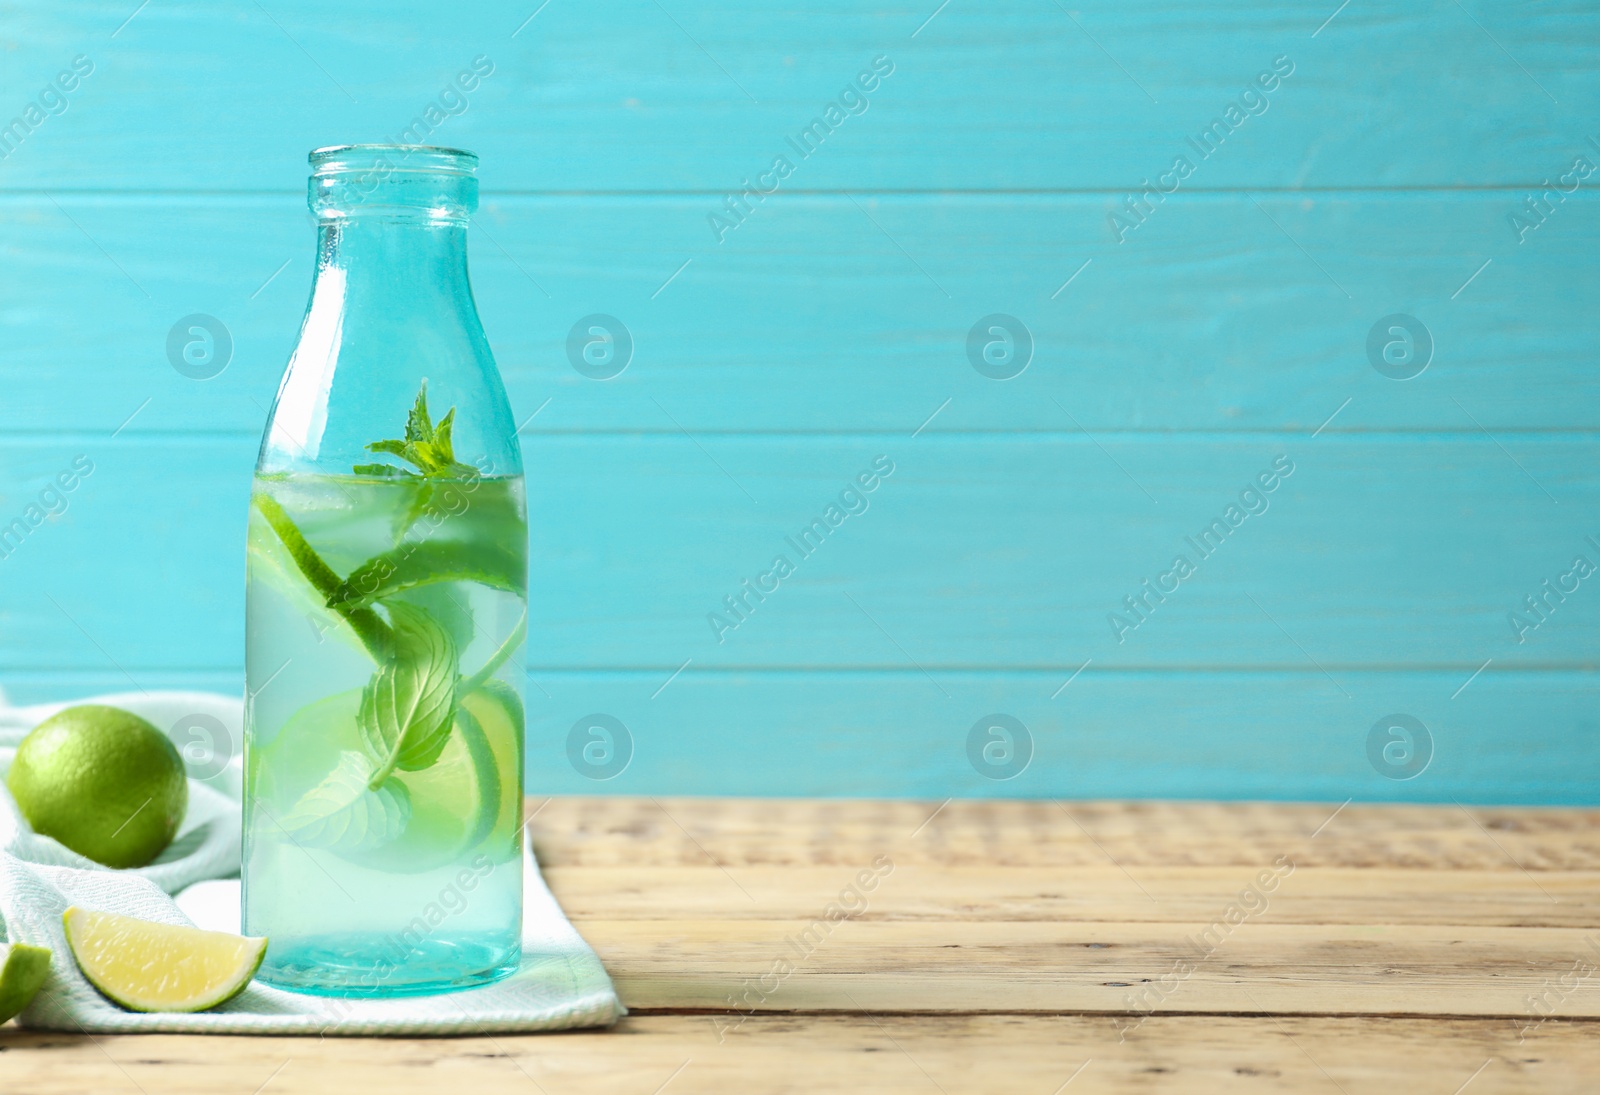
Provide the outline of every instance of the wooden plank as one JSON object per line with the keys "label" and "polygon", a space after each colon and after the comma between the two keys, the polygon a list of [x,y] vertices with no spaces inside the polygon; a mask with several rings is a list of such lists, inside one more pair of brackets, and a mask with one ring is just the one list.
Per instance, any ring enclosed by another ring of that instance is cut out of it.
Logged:
{"label": "wooden plank", "polygon": [[[628,1007],[756,1010],[982,1011],[1182,1011],[1519,1016],[1560,975],[1600,960],[1595,874],[1526,870],[1494,832],[1539,834],[1578,857],[1596,852],[1596,813],[1347,806],[1338,808],[1093,804],[948,803],[912,827],[912,804],[554,800],[532,815],[534,843],[638,856],[638,864],[601,868],[584,862],[548,868],[555,891],[609,968]],[[1128,865],[1113,851],[1131,837],[1182,862],[1186,853],[1214,866],[1202,869]],[[1316,867],[1355,848],[1371,863],[1421,858],[1434,869]],[[1491,870],[1450,870],[1463,852],[1492,848],[1501,858]],[[947,833],[990,862],[962,867],[940,838]],[[1095,858],[1091,867],[1067,864],[1050,837]],[[1562,994],[1572,1015],[1600,1016],[1600,1003]],[[830,865],[800,869],[808,850],[826,846]]]}
{"label": "wooden plank", "polygon": [[1075,869],[1118,864],[1134,872],[1153,867],[1234,867],[1245,876],[1289,851],[1300,868],[1371,868],[1416,871],[1591,871],[1600,869],[1600,811],[1345,804],[962,800],[916,802],[882,800],[689,798],[664,797],[558,797],[530,800],[529,831],[545,868],[721,865],[736,872],[747,867],[829,867],[847,875],[887,851],[898,865],[1035,868],[1068,878]]}
{"label": "wooden plank", "polygon": [[[1211,916],[1188,924],[901,922],[846,921],[814,928],[809,920],[581,921],[578,927],[600,956],[629,1009],[694,1008],[705,1009],[1000,1012],[1127,1011],[1137,1016],[1153,1009],[1194,1012],[1523,1016],[1532,997],[1583,963],[1600,960],[1600,935],[1591,928],[1489,928],[1411,924],[1287,925],[1247,920],[1228,931],[1222,903]],[[1600,1018],[1600,996],[1577,992],[1563,1006],[1566,1014]],[[819,896],[813,918],[823,918],[837,891]],[[730,903],[743,900],[735,887],[721,890]]]}
{"label": "wooden plank", "polygon": [[403,1095],[447,1088],[516,1095],[532,1091],[629,1095],[665,1088],[676,1093],[872,1091],[908,1095],[976,1093],[1143,1093],[1154,1085],[1200,1095],[1258,1095],[1323,1090],[1357,1093],[1399,1090],[1451,1091],[1470,1081],[1472,1092],[1590,1093],[1600,1061],[1593,1022],[1552,1020],[1519,1041],[1520,1026],[1504,1020],[1294,1017],[1154,1017],[1119,1041],[1116,1025],[1105,1016],[753,1016],[729,1032],[721,1015],[628,1017],[612,1032],[426,1040],[209,1037],[172,1035],[100,1037],[0,1032],[0,1081],[12,1095],[76,1095],[84,1091],[157,1090],[171,1095],[256,1090],[311,1095],[373,1089]]}
{"label": "wooden plank", "polygon": [[[474,291],[519,419],[535,432],[880,432],[906,438],[915,431],[1093,432],[1343,430],[1531,431],[1600,428],[1599,318],[1588,304],[1599,288],[1600,203],[1580,189],[1521,245],[1506,223],[1525,195],[1504,189],[1446,193],[1176,194],[1122,245],[1106,228],[1115,194],[778,196],[724,245],[705,234],[705,196],[489,197],[472,233]],[[12,430],[71,430],[140,431],[232,430],[257,441],[304,311],[314,247],[302,196],[16,195],[0,200],[0,254],[12,274],[14,306],[0,317],[9,352],[0,356]],[[598,383],[570,367],[564,343],[577,319],[598,312],[617,316],[634,336],[634,359],[620,377]],[[1368,360],[1367,335],[1382,315],[1413,313],[1429,328],[1436,352],[1426,372],[1402,384],[1379,374]],[[234,359],[220,376],[198,383],[169,367],[165,339],[181,316],[214,314],[231,329]],[[1003,383],[977,373],[965,349],[970,328],[992,312],[1017,316],[1035,343],[1028,370]]]}
{"label": "wooden plank", "polygon": [[[1147,1091],[1151,1076],[1176,1077],[1184,1091],[1299,1091],[1330,1082],[1352,1092],[1439,1081],[1491,1090],[1587,1091],[1596,1068],[1594,1000],[1551,986],[1600,944],[1592,925],[1598,871],[1567,870],[1559,861],[1593,857],[1600,848],[1600,811],[1474,810],[1380,806],[949,802],[929,818],[922,803],[612,799],[533,801],[530,828],[558,893],[636,1011],[612,1032],[437,1040],[110,1037],[0,1032],[0,1086],[23,1094],[108,1089],[317,1091],[374,1085],[399,1092],[469,1084],[479,1090],[726,1090],[1059,1091],[1071,1082],[1088,1091]],[[812,922],[857,874],[861,855],[891,857],[857,914],[820,929]],[[1229,925],[1225,902],[1269,864],[1295,863],[1242,922]],[[1468,866],[1487,849],[1539,858],[1534,868]],[[1168,907],[1159,919],[1132,911],[1131,895],[1141,885]],[[1107,861],[1121,851],[1134,866],[1120,891]],[[788,953],[798,961],[774,981],[774,960]],[[1199,944],[1192,971],[1173,964]],[[1538,911],[1532,895],[1542,889],[1554,900]],[[1107,918],[1082,916],[1096,902]]]}
{"label": "wooden plank", "polygon": [[[1493,673],[1520,668],[1590,670],[1596,661],[1600,598],[1571,596],[1520,645],[1509,614],[1567,568],[1600,529],[1600,483],[1586,472],[1600,457],[1594,441],[1392,437],[1105,440],[1055,435],[1018,447],[984,438],[925,434],[917,439],[752,437],[542,438],[527,446],[533,529],[531,669],[663,669],[657,685],[689,658],[697,669],[887,669],[920,674],[931,696],[955,696],[940,678],[963,669],[1040,669],[1055,677],[1044,697],[1091,657],[1097,669],[1254,667],[1302,674],[1350,712],[1350,731],[1361,733],[1387,711],[1365,709],[1344,677],[1353,669],[1434,668],[1454,680],[1443,695],[1415,697],[1440,708],[1491,657]],[[242,538],[251,462],[249,442],[192,437],[124,438],[0,444],[13,481],[34,489],[80,454],[97,463],[60,517],[41,526],[10,556],[0,666],[220,668],[237,662],[242,633]],[[809,559],[789,543],[882,454],[896,468]],[[1275,491],[1208,559],[1190,543],[1281,455],[1297,469]],[[724,603],[783,555],[795,571],[733,630]],[[1195,571],[1158,605],[1140,584],[1166,573],[1181,553]],[[1139,628],[1125,600],[1138,593],[1152,610]],[[1496,491],[1496,521],[1476,517],[1485,489]],[[951,713],[962,732],[986,710]],[[21,514],[25,495],[8,491],[7,513]],[[107,556],[108,542],[140,546]],[[1071,687],[1097,687],[1092,672]],[[1146,498],[1123,473],[1149,485]]]}
{"label": "wooden plank", "polygon": [[[18,705],[61,701],[130,690],[129,682],[113,666],[104,670],[38,670],[6,673],[0,679],[6,701]],[[210,691],[228,695],[243,695],[242,670],[226,671],[209,670],[191,671],[166,669],[155,675],[145,674],[146,683],[153,689]]]}
{"label": "wooden plank", "polygon": [[[668,685],[678,663],[650,671],[569,673],[535,670],[528,686],[528,787],[535,792],[811,796],[921,796],[937,802],[947,796],[1313,799],[1557,804],[1590,805],[1600,772],[1590,749],[1595,675],[1591,672],[1501,672],[1493,664],[1463,689],[1478,665],[1452,670],[1334,671],[1349,698],[1318,672],[1106,671],[1095,661],[1067,686],[1081,661],[1050,671],[976,673],[930,669],[943,691],[919,671],[723,672],[688,666]],[[973,724],[993,712],[1010,714],[1029,729],[1033,752],[1028,769],[1008,780],[991,779],[967,752]],[[1368,752],[1373,725],[1392,712],[1409,712],[1431,730],[1432,761],[1417,778],[1398,780]],[[603,783],[567,750],[575,724],[593,712],[609,713],[629,728],[634,756],[625,772]],[[1537,736],[1506,733],[1531,718],[1542,727]],[[918,642],[915,631],[897,636],[908,645]]]}
{"label": "wooden plank", "polygon": [[[1579,805],[1592,803],[1600,767],[1590,748],[1596,679],[1593,672],[1485,670],[1462,692],[1473,670],[1337,672],[1350,700],[1317,672],[1103,671],[1095,663],[1062,690],[1079,665],[1038,671],[937,672],[948,698],[918,671],[702,671],[692,664],[663,689],[677,665],[646,671],[535,672],[527,683],[527,788],[538,793],[923,797],[931,808],[947,796],[1313,799],[1394,800]],[[101,661],[103,669],[4,672],[0,680],[19,703],[71,698],[134,688],[79,632],[55,653],[61,661]],[[1379,773],[1367,750],[1372,725],[1390,712],[1411,712],[1431,730],[1434,757],[1422,775],[1402,782]],[[180,577],[129,575],[129,586],[105,591],[107,615],[92,624],[101,643],[185,604]],[[1004,782],[980,774],[966,748],[973,723],[993,712],[1009,713],[1030,729],[1034,752],[1027,770]],[[117,649],[113,655],[145,689],[202,687],[240,695],[241,669],[173,670],[152,662],[187,655],[162,648],[171,632],[160,628],[158,644]],[[567,746],[574,725],[594,712],[609,713],[628,726],[633,756],[623,773],[603,782]],[[184,608],[183,627],[216,634],[215,659],[238,647],[209,607]],[[81,619],[81,603],[42,579],[40,584]],[[1531,718],[1542,728],[1537,736],[1505,732]],[[50,634],[43,624],[28,633],[13,626],[0,635]],[[38,655],[17,645],[16,660]],[[904,822],[909,834],[926,814]],[[1326,813],[1304,823],[1309,833]]]}
{"label": "wooden plank", "polygon": [[[944,867],[919,863],[895,864],[893,883],[875,888],[868,907],[852,915],[852,921],[891,922],[1205,923],[1237,899],[1256,877],[1244,867],[1141,867],[1131,871],[1105,862],[1044,871],[1031,867]],[[1408,925],[1593,929],[1600,904],[1600,871],[1523,874],[1507,859],[1502,869],[1431,871],[1410,869],[1297,867],[1292,880],[1263,895],[1273,924]],[[846,867],[705,866],[547,867],[544,876],[566,912],[578,921],[617,921],[668,922],[687,920],[808,921],[854,877]]]}
{"label": "wooden plank", "polygon": [[[652,4],[631,0],[530,10],[513,3],[483,4],[442,24],[417,0],[385,8],[385,18],[329,13],[309,0],[282,0],[270,12],[156,8],[133,18],[80,1],[24,11],[11,29],[3,102],[18,112],[71,57],[86,52],[98,66],[61,115],[49,117],[6,162],[7,185],[54,189],[108,184],[143,189],[297,188],[305,149],[354,139],[393,140],[431,105],[459,113],[411,137],[477,149],[491,178],[541,190],[694,188],[720,196],[786,153],[797,163],[787,185],[810,188],[1132,187],[1166,169],[1197,135],[1281,56],[1295,71],[1191,178],[1194,186],[1471,185],[1537,181],[1571,163],[1600,102],[1600,82],[1586,50],[1598,31],[1594,11],[1576,0],[1524,10],[1433,2],[1395,10],[1354,5],[1331,20],[1321,7],[1164,1],[1127,9],[1105,0],[1071,9],[1018,1],[947,8],[911,0],[882,5]],[[891,58],[895,73],[807,160],[787,144],[875,55]],[[481,54],[495,71],[463,99],[439,96],[453,76]]]}
{"label": "wooden plank", "polygon": [[[796,666],[918,669],[1078,667],[1091,656],[1103,667],[1278,667],[1305,670],[1401,665],[1475,669],[1494,656],[1502,667],[1588,668],[1594,664],[1600,600],[1563,604],[1566,616],[1520,645],[1507,619],[1552,567],[1567,568],[1600,520],[1600,485],[1585,473],[1597,458],[1589,441],[1510,442],[1522,469],[1489,439],[1263,438],[1203,441],[1038,437],[1023,448],[984,439],[924,435],[914,440],[665,438],[629,442],[552,438],[531,451],[531,466],[549,469],[530,486],[530,511],[552,539],[535,543],[537,605],[530,626],[552,640],[533,667],[677,667],[691,656],[701,669]],[[899,477],[882,482],[855,528],[846,527],[815,561],[791,546],[819,510],[882,455]],[[1282,482],[1255,527],[1243,526],[1214,563],[1190,542],[1281,456],[1299,471]],[[725,602],[781,556],[799,570],[798,579],[763,603],[735,631]],[[1141,625],[1125,601],[1181,557],[1202,569]],[[1487,525],[1471,516],[1488,483],[1494,483],[1502,520]],[[1074,534],[1062,516],[1099,515],[1092,535]],[[1335,678],[1325,681],[1331,694],[1354,696]]]}

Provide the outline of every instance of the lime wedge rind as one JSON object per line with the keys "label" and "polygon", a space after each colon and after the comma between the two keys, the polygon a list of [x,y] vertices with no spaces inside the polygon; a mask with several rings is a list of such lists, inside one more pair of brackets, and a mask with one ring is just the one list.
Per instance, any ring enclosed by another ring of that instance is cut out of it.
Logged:
{"label": "lime wedge rind", "polygon": [[25,1009],[43,985],[48,976],[52,955],[49,949],[22,943],[0,944],[0,1023],[7,1021]]}
{"label": "lime wedge rind", "polygon": [[501,777],[494,753],[483,728],[469,709],[464,705],[456,711],[457,729],[467,746],[480,786],[480,803],[474,825],[465,840],[463,850],[475,847],[486,839],[497,821],[501,796]]}

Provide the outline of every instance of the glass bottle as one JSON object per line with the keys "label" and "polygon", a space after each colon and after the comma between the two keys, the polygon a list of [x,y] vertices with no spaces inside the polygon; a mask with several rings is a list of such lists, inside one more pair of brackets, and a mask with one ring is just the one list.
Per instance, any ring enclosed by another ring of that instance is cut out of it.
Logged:
{"label": "glass bottle", "polygon": [[486,983],[514,971],[520,959],[523,730],[521,651],[526,631],[527,529],[520,453],[510,408],[478,317],[466,270],[466,228],[477,202],[476,155],[434,147],[351,145],[312,152],[309,202],[319,224],[317,265],[308,310],[266,427],[255,474],[248,526],[243,903],[243,931],[271,940],[258,978],[277,987],[328,995],[386,996],[428,993]]}

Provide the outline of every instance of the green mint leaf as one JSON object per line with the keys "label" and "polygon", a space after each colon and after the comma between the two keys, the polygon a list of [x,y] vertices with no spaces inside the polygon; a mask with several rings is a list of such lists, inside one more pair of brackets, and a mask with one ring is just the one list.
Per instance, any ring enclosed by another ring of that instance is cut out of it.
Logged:
{"label": "green mint leaf", "polygon": [[[253,495],[252,501],[271,527],[302,574],[316,591],[326,599],[335,597],[344,583],[312,547],[279,502],[265,491],[257,490]],[[392,639],[390,628],[376,612],[369,608],[354,608],[342,605],[336,609],[352,628],[374,659],[381,661],[389,652]]]}
{"label": "green mint leaf", "polygon": [[[384,439],[365,445],[368,451],[397,457],[415,466],[424,478],[476,478],[479,474],[477,469],[457,462],[453,450],[453,428],[455,408],[451,408],[435,427],[431,420],[426,403],[426,379],[424,379],[415,403],[408,416],[404,439]],[[417,474],[384,464],[363,464],[353,467],[354,474],[391,477],[403,476],[413,477]]]}
{"label": "green mint leaf", "polygon": [[433,765],[447,742],[456,709],[456,692],[459,678],[458,655],[454,640],[424,610],[397,601],[388,606],[394,634],[392,655],[369,680],[362,695],[357,721],[368,747],[380,763],[366,785],[378,789],[396,768],[410,772]]}
{"label": "green mint leaf", "polygon": [[454,464],[453,443],[452,437],[455,410],[453,406],[440,421],[437,426],[433,440],[433,449],[440,467]]}
{"label": "green mint leaf", "polygon": [[382,440],[365,445],[367,450],[373,453],[395,455],[414,464],[418,462],[414,442],[397,440]]}
{"label": "green mint leaf", "polygon": [[276,821],[295,842],[303,846],[325,849],[345,854],[369,851],[394,841],[402,832],[412,814],[409,794],[404,786],[395,781],[375,789],[368,786],[377,766],[369,756],[355,751],[342,751],[338,764],[322,781],[309,790]]}
{"label": "green mint leaf", "polygon": [[433,583],[469,580],[497,589],[524,594],[527,570],[525,549],[520,538],[501,541],[486,539],[478,541],[432,540],[410,543],[376,555],[357,567],[327,598],[327,607],[339,611],[362,608],[406,590]]}
{"label": "green mint leaf", "polygon": [[397,478],[417,478],[414,473],[386,464],[366,464],[353,466],[354,474],[380,477]]}
{"label": "green mint leaf", "polygon": [[431,442],[435,433],[428,412],[426,400],[426,390],[427,382],[424,378],[413,408],[408,417],[405,434],[405,440],[415,442]]}
{"label": "green mint leaf", "polygon": [[[429,472],[430,460],[426,455],[419,451],[417,443],[387,438],[364,446],[367,450],[376,454],[392,455],[414,465],[424,476]],[[412,478],[418,477],[418,473],[388,465],[367,464],[353,466],[355,474],[377,474],[391,477],[398,476]]]}

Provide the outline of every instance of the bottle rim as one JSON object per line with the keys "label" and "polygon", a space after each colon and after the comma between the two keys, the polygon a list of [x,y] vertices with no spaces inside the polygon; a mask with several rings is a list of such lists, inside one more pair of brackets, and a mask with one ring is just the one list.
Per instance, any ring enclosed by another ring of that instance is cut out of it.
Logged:
{"label": "bottle rim", "polygon": [[479,159],[473,151],[443,146],[398,144],[394,143],[352,143],[316,148],[308,156],[314,178],[351,172],[366,172],[378,167],[386,168],[385,173],[401,171],[475,177]]}

